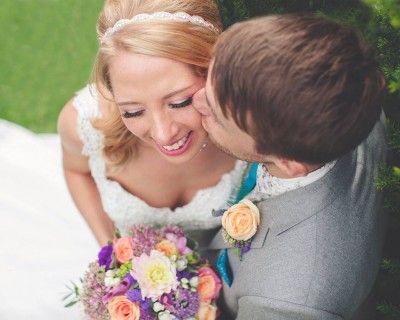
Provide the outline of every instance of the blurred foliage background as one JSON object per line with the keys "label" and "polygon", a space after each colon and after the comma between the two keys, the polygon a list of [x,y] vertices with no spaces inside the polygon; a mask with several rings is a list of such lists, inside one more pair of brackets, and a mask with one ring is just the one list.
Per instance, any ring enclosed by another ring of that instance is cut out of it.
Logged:
{"label": "blurred foliage background", "polygon": [[[95,27],[98,14],[103,6],[104,0],[0,0],[1,53],[0,58],[0,117],[19,124],[35,132],[56,132],[56,124],[58,113],[63,106],[88,80],[97,48]],[[330,17],[356,29],[375,47],[382,68],[388,80],[388,93],[383,107],[388,118],[389,144],[392,151],[392,162],[387,166],[382,167],[382,175],[375,185],[386,192],[385,206],[390,210],[389,230],[385,246],[381,269],[375,286],[376,298],[375,314],[371,314],[370,319],[400,319],[400,144],[400,0],[340,0],[336,1],[318,0],[217,0],[220,8],[225,28],[236,22],[260,15],[304,12]]]}

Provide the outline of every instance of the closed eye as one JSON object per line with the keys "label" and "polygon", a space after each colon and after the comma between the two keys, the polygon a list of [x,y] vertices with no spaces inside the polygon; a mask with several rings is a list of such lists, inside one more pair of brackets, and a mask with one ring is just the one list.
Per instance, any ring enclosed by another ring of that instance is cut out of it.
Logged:
{"label": "closed eye", "polygon": [[132,118],[137,117],[143,114],[144,111],[142,109],[141,111],[131,112],[126,111],[122,113],[122,117],[127,118]]}
{"label": "closed eye", "polygon": [[180,103],[175,104],[171,104],[169,105],[173,108],[182,108],[188,106],[192,104],[192,97],[191,97],[186,100]]}

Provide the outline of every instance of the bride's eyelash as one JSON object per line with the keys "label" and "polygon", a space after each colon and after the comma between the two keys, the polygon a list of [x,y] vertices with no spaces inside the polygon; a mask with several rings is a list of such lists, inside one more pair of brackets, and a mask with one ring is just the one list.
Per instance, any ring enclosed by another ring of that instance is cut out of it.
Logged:
{"label": "bride's eyelash", "polygon": [[[169,105],[173,108],[182,108],[188,106],[192,104],[193,97],[191,97],[186,100],[180,103],[175,104],[171,104]],[[144,111],[142,110],[134,112],[132,112],[125,111],[122,113],[122,117],[127,118],[132,118],[137,117],[143,114]]]}
{"label": "bride's eyelash", "polygon": [[193,97],[191,97],[186,100],[180,103],[176,104],[171,104],[169,105],[173,108],[182,108],[188,106],[192,104]]}
{"label": "bride's eyelash", "polygon": [[133,112],[132,113],[127,111],[123,112],[122,116],[125,118],[132,118],[137,117],[143,114],[143,113],[142,109],[141,111]]}

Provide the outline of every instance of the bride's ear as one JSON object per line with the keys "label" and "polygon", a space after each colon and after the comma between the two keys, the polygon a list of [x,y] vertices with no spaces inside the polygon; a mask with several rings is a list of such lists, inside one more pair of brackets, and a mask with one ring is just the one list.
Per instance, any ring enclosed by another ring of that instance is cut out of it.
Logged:
{"label": "bride's ear", "polygon": [[288,178],[293,178],[306,176],[310,172],[308,167],[306,164],[292,160],[282,159],[276,159],[274,162],[275,166]]}

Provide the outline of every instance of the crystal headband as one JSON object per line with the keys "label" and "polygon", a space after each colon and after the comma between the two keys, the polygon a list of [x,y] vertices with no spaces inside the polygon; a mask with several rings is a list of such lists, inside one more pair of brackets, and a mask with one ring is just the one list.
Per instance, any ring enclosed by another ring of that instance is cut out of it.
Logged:
{"label": "crystal headband", "polygon": [[139,14],[130,19],[122,19],[116,22],[114,26],[107,29],[101,41],[102,43],[113,34],[119,30],[126,25],[137,22],[142,21],[156,21],[154,20],[173,21],[187,22],[207,28],[217,35],[219,34],[219,30],[215,27],[209,22],[205,21],[202,17],[196,15],[192,16],[187,13],[183,12],[178,12],[173,14],[168,12],[156,12],[152,14]]}

